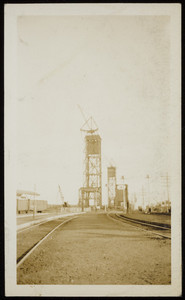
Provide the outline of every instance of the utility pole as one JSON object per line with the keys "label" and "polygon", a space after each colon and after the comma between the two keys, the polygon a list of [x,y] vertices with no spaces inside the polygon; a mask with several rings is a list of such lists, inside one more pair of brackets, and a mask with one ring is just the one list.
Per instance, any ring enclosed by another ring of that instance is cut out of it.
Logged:
{"label": "utility pole", "polygon": [[169,200],[170,202],[169,193],[169,176],[167,172],[166,176],[161,176],[161,178],[165,178],[165,182],[167,194],[167,211],[169,211]]}
{"label": "utility pole", "polygon": [[124,190],[125,192],[124,185],[124,176],[121,177],[123,184],[123,212],[125,212],[125,201]]}
{"label": "utility pole", "polygon": [[133,210],[135,210],[135,208],[137,201],[137,196],[135,191],[134,198]]}
{"label": "utility pole", "polygon": [[126,213],[129,213],[129,206],[128,193],[128,186],[129,185],[125,184],[125,195],[126,209]]}
{"label": "utility pole", "polygon": [[36,190],[36,184],[34,184],[34,200],[33,213],[33,219],[35,219],[36,209],[36,202],[35,198]]}
{"label": "utility pole", "polygon": [[144,187],[142,185],[142,193],[143,205],[142,204],[143,211],[145,206],[144,192]]}
{"label": "utility pole", "polygon": [[81,200],[81,204],[82,212],[84,212],[84,202],[83,204],[84,198],[84,191],[82,189],[81,198],[82,196]]}
{"label": "utility pole", "polygon": [[169,177],[167,172],[166,176],[160,176],[163,178],[163,177],[167,180],[165,180],[166,182],[167,196],[167,201],[169,201]]}
{"label": "utility pole", "polygon": [[167,194],[167,212],[169,212],[169,200],[170,202],[169,197],[169,179],[168,172],[166,176],[166,180]]}
{"label": "utility pole", "polygon": [[146,177],[148,180],[148,199],[149,211],[150,209],[150,177],[148,174]]}

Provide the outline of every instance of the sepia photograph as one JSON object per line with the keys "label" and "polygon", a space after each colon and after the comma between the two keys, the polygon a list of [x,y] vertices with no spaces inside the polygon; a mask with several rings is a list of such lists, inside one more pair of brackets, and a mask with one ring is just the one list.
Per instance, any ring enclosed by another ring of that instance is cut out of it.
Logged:
{"label": "sepia photograph", "polygon": [[181,296],[181,291],[181,138],[181,105],[180,80],[181,4],[5,4],[5,284],[6,296]]}

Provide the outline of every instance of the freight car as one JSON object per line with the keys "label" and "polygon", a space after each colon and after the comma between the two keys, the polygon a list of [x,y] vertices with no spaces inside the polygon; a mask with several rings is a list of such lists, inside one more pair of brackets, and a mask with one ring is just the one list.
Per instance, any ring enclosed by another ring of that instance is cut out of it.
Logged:
{"label": "freight car", "polygon": [[48,208],[48,202],[45,200],[39,200],[21,199],[17,199],[17,212],[18,214],[25,213],[33,212],[35,206],[35,211],[39,213],[43,212],[44,211]]}

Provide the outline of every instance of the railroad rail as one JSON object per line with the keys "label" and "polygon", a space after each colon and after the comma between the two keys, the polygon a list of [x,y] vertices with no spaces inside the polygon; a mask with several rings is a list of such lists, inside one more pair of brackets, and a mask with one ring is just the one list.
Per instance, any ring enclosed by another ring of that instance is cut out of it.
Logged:
{"label": "railroad rail", "polygon": [[[79,216],[74,216],[76,217],[73,217],[69,219],[63,221],[58,225],[53,228],[45,235],[41,238],[28,249],[20,256],[17,259],[17,268],[20,267],[20,266],[33,252],[40,244],[50,236],[53,232],[66,223],[78,217]],[[33,226],[29,229],[33,229],[31,228],[36,226]],[[45,221],[44,223],[46,223]]]}
{"label": "railroad rail", "polygon": [[17,233],[23,232],[23,231],[31,229],[33,227],[38,226],[47,222],[61,218],[71,216],[82,214],[84,214],[84,212],[76,212],[72,213],[57,214],[53,214],[50,216],[45,218],[45,216],[41,218],[34,220],[32,219],[31,221],[21,224],[17,225]]}
{"label": "railroad rail", "polygon": [[51,221],[51,219],[47,220],[45,220],[32,225],[24,228],[23,229],[19,229],[17,230],[17,234],[19,234],[23,232],[31,229],[37,226],[39,226],[43,224],[47,223]]}
{"label": "railroad rail", "polygon": [[116,214],[116,216],[121,218],[126,219],[129,221],[130,220],[134,223],[139,223],[137,224],[145,225],[155,228],[163,230],[167,230],[171,229],[171,225],[169,224],[165,224],[154,222],[147,221],[145,220],[141,220],[135,219],[121,215]]}
{"label": "railroad rail", "polygon": [[[168,226],[167,228],[167,224],[163,224],[157,225],[147,221],[142,221],[126,217],[122,215],[120,215],[116,213],[114,214],[108,213],[107,216],[111,219],[120,223],[126,223],[133,227],[137,227],[136,228],[149,233],[160,236],[164,238],[171,239],[171,232],[171,228]],[[158,230],[168,230],[168,231],[170,234],[170,235],[165,235],[158,232],[154,231],[154,229]],[[152,228],[153,230],[151,230],[145,229],[142,227]],[[133,223],[136,225],[131,224],[129,223]],[[140,227],[141,224],[142,228]],[[139,226],[137,226],[138,224]]]}

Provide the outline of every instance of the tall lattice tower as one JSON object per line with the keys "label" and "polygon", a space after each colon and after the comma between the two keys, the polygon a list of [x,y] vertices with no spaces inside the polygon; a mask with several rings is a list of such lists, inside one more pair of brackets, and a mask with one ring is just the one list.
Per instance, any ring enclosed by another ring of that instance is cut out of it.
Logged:
{"label": "tall lattice tower", "polygon": [[87,207],[93,207],[97,208],[102,206],[102,181],[101,158],[101,136],[97,133],[98,129],[94,120],[91,116],[84,124],[81,129],[81,131],[85,132],[85,144],[84,175],[84,181],[83,186],[79,190],[79,204],[82,208]]}
{"label": "tall lattice tower", "polygon": [[107,174],[108,178],[107,182],[108,194],[108,207],[113,207],[115,206],[116,198],[116,167],[111,166],[107,168]]}

